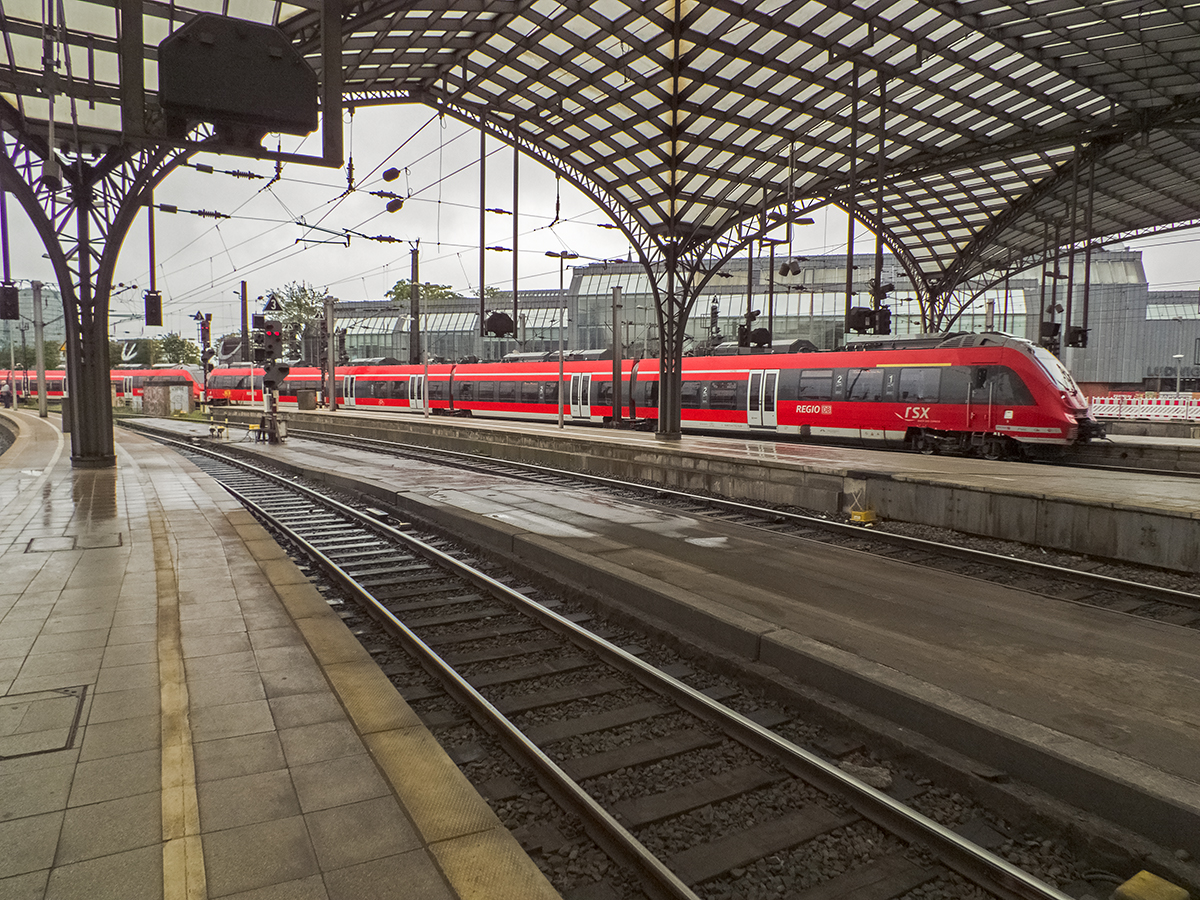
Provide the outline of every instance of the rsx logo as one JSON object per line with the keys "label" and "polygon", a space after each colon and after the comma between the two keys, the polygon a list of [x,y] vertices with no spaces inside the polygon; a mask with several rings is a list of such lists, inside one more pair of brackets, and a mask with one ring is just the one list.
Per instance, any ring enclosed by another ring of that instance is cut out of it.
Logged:
{"label": "rsx logo", "polygon": [[907,406],[902,417],[906,420],[915,420],[922,419],[926,420],[930,419],[931,407],[923,407]]}

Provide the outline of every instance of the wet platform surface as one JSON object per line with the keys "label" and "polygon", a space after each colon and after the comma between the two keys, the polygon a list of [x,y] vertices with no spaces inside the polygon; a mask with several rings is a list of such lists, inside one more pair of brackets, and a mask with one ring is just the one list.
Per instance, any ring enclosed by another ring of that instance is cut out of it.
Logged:
{"label": "wet platform surface", "polygon": [[[526,484],[500,476],[461,471],[291,438],[283,445],[246,445],[265,457],[330,478],[369,486],[375,496],[519,558],[531,568],[622,598],[624,603],[724,650],[852,695],[859,702],[927,710],[970,729],[965,750],[997,754],[992,764],[1008,770],[1001,747],[1035,749],[1047,774],[1079,778],[1080,791],[1109,790],[1112,796],[1096,800],[1101,814],[1132,824],[1141,812],[1125,806],[1138,791],[1200,814],[1200,669],[1200,630],[1060,601],[1051,601],[1017,590],[798,539],[608,497],[585,489]],[[986,479],[1043,479],[1067,490],[1091,490],[1066,473],[1014,465],[1018,473],[987,473]],[[899,461],[928,475],[939,466],[951,473],[964,461],[910,456]],[[735,454],[764,451],[723,441],[685,438],[685,446]],[[812,447],[778,451],[812,454]],[[1112,474],[1090,475],[1111,484]],[[597,441],[614,439],[598,430]],[[1127,796],[1111,786],[1131,787]]]}
{"label": "wet platform surface", "polygon": [[129,432],[118,432],[116,470],[73,469],[56,420],[5,412],[21,433],[0,464],[0,898],[265,898],[550,897],[557,896],[310,583],[258,523],[208,477],[164,447]]}

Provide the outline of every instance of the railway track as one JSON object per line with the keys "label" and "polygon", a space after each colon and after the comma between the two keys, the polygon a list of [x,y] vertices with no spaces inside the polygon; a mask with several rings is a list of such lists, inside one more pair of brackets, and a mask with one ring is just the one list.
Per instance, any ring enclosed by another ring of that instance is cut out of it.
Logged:
{"label": "railway track", "polygon": [[[1200,628],[1200,579],[1078,557],[1071,565],[1014,556],[1017,546],[999,552],[843,522],[808,513],[777,509],[680,490],[528,464],[499,461],[482,456],[362,438],[345,438],[320,432],[292,431],[294,437],[382,452],[503,475],[559,485],[584,484],[608,490],[623,498],[653,501],[658,506],[790,534],[803,540],[815,540],[1012,587],[1056,600],[1084,604],[1186,627]],[[1150,582],[1150,578],[1184,586]],[[1029,557],[1040,551],[1028,549]]]}
{"label": "railway track", "polygon": [[770,711],[738,713],[726,689],[689,684],[683,671],[664,671],[645,660],[638,648],[622,647],[585,628],[580,617],[558,613],[552,600],[530,596],[452,553],[444,541],[393,526],[382,511],[358,509],[280,476],[190,444],[166,440],[195,461],[360,603],[375,621],[437,680],[438,687],[403,692],[430,724],[456,725],[460,707],[498,739],[554,800],[572,811],[596,842],[653,898],[725,897],[744,889],[747,896],[783,896],[805,900],[840,897],[900,898],[940,885],[930,896],[1067,899],[1067,895],[911,808],[894,795],[920,796],[922,787],[909,783],[878,790],[771,729],[782,722]]}

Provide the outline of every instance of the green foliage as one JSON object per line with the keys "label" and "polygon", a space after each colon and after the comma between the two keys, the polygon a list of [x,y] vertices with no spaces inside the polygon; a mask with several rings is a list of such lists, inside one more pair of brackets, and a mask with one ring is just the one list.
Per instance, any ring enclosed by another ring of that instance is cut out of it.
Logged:
{"label": "green foliage", "polygon": [[274,300],[280,307],[278,312],[267,313],[267,318],[280,321],[285,332],[292,330],[303,330],[308,323],[324,315],[324,298],[327,293],[327,288],[317,288],[303,281],[289,283],[283,287],[269,290],[265,296],[268,301]]}
{"label": "green foliage", "polygon": [[[24,347],[19,341],[12,342],[11,356],[15,369],[36,369],[36,346],[31,342],[27,341]],[[45,369],[53,369],[58,368],[62,365],[63,361],[59,343],[52,341],[43,341]],[[8,345],[4,345],[0,350],[0,367],[8,368],[10,359],[10,349]]]}
{"label": "green foliage", "polygon": [[[484,286],[483,296],[485,300],[494,300],[500,298],[507,298],[511,297],[511,291],[503,291],[491,285]],[[478,288],[471,288],[471,294],[476,297],[480,296]]]}
{"label": "green foliage", "polygon": [[159,354],[158,361],[167,363],[188,364],[198,365],[201,360],[201,351],[198,344],[175,333],[170,333],[158,339],[159,347]]}
{"label": "green foliage", "polygon": [[[426,282],[421,282],[420,287],[420,300],[433,299],[453,299],[461,297],[451,286]],[[401,279],[388,291],[388,297],[404,311],[409,311],[411,299],[411,280]]]}

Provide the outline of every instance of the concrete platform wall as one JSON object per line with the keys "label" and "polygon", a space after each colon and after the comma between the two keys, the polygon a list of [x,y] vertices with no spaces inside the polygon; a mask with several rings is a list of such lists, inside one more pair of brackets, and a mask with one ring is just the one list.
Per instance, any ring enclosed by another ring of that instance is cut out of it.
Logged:
{"label": "concrete platform wall", "polygon": [[[1002,494],[979,488],[903,477],[887,471],[848,471],[766,459],[724,458],[687,450],[673,443],[630,445],[592,440],[586,430],[537,434],[476,427],[467,419],[401,417],[373,420],[329,414],[290,416],[289,428],[334,432],[446,450],[483,454],[494,458],[701,491],[750,502],[793,506],[834,514],[848,511],[852,506],[869,507],[881,518],[922,524],[1094,556],[1110,558],[1181,571],[1200,570],[1200,543],[1195,540],[1197,518],[1155,509],[1120,508],[1064,498],[1014,493]],[[233,423],[257,421],[258,411],[234,409],[217,414]]]}

